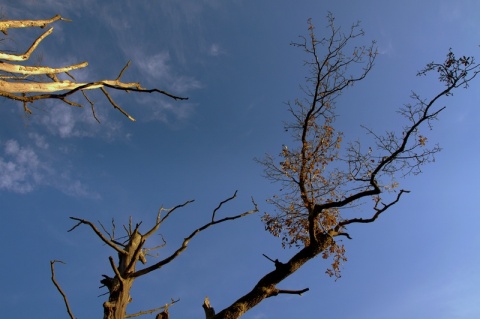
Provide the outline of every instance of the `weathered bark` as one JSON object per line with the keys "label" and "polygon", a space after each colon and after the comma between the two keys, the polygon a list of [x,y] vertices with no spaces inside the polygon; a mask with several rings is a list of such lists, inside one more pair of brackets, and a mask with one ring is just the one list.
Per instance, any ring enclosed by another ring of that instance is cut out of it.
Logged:
{"label": "weathered bark", "polygon": [[59,15],[55,15],[55,16],[49,19],[37,20],[8,20],[0,21],[0,31],[1,31],[5,34],[7,34],[8,29],[17,28],[35,27],[39,27],[43,28],[52,23],[59,20],[70,21],[70,20],[64,18]]}
{"label": "weathered bark", "polygon": [[113,258],[110,257],[111,266],[115,274],[114,279],[102,280],[103,282],[109,290],[109,299],[103,304],[104,310],[104,319],[124,319],[127,313],[127,307],[131,300],[130,291],[135,279],[130,276],[135,270],[137,262],[144,260],[142,249],[145,240],[139,232],[138,233],[138,226],[129,237],[128,243],[125,247],[123,252],[118,254],[119,262],[118,267],[114,263]]}

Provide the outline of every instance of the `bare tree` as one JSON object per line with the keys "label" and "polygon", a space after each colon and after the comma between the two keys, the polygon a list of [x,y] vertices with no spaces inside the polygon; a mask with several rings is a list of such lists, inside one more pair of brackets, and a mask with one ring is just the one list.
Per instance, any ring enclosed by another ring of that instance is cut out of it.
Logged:
{"label": "bare tree", "polygon": [[[93,103],[85,93],[89,90],[100,90],[114,108],[133,121],[136,120],[115,102],[109,93],[107,89],[128,92],[153,93],[159,93],[177,100],[186,100],[187,98],[174,95],[156,88],[151,89],[143,88],[138,82],[122,82],[121,77],[130,64],[129,61],[114,80],[102,80],[90,82],[77,82],[70,72],[79,69],[87,67],[89,63],[85,62],[61,67],[39,66],[26,66],[19,63],[28,60],[41,42],[54,31],[52,26],[46,31],[38,36],[27,50],[20,54],[0,52],[0,96],[22,102],[24,110],[27,114],[33,113],[27,104],[40,100],[56,99],[72,106],[81,107],[82,105],[68,98],[80,91],[91,107],[93,116],[98,121]],[[8,29],[36,27],[45,28],[56,21],[70,21],[58,15],[50,19],[40,20],[6,20],[0,21],[0,29],[6,36]],[[68,75],[72,80],[60,80],[57,75],[63,73]],[[11,61],[16,63],[5,62]]]}
{"label": "bare tree", "polygon": [[[117,263],[111,255],[109,260],[114,276],[103,275],[101,282],[108,290],[109,299],[103,304],[104,312],[104,319],[123,319],[153,313],[162,310],[157,316],[164,316],[168,316],[168,306],[175,303],[174,298],[165,306],[132,314],[127,314],[127,306],[131,301],[130,290],[135,280],[154,271],[159,269],[173,261],[183,252],[187,249],[189,243],[197,234],[210,227],[221,223],[243,217],[259,211],[253,201],[253,209],[239,214],[218,219],[216,215],[221,208],[236,197],[236,191],[234,195],[221,202],[213,211],[209,222],[191,232],[171,255],[157,262],[151,264],[141,269],[137,269],[137,263],[147,264],[147,256],[153,256],[152,252],[165,246],[146,247],[147,240],[158,231],[161,225],[177,210],[193,202],[192,200],[169,209],[160,208],[154,225],[144,232],[140,231],[141,222],[133,225],[132,219],[124,229],[126,234],[120,238],[116,237],[114,220],[110,232],[100,223],[102,231],[93,223],[85,219],[70,217],[78,223],[69,230],[70,232],[81,225],[88,225],[100,239],[117,253],[118,257]],[[65,295],[56,282],[54,282],[63,297],[67,308],[70,309]],[[54,277],[54,271],[52,265],[52,281]],[[69,316],[74,319],[69,309]]]}
{"label": "bare tree", "polygon": [[[285,125],[285,130],[291,134],[293,145],[284,145],[278,157],[268,155],[259,161],[265,168],[265,173],[268,178],[281,184],[282,191],[270,200],[275,208],[275,213],[264,213],[263,218],[266,230],[280,238],[284,247],[298,247],[297,251],[285,262],[265,255],[274,269],[259,279],[252,289],[223,310],[216,312],[208,299],[203,300],[206,319],[229,319],[238,318],[267,298],[284,294],[301,294],[307,292],[308,288],[282,289],[278,287],[281,282],[317,256],[333,259],[327,274],[340,277],[341,263],[346,261],[345,250],[339,238],[351,238],[346,227],[352,224],[372,223],[404,197],[408,190],[400,188],[396,177],[419,174],[424,164],[431,162],[440,148],[436,145],[429,147],[425,129],[431,129],[432,123],[444,108],[436,106],[439,99],[452,94],[455,89],[468,86],[480,71],[480,67],[471,56],[457,58],[451,50],[443,63],[429,63],[418,75],[436,72],[440,81],[445,86],[429,100],[412,93],[412,102],[399,110],[405,121],[399,132],[376,133],[365,127],[365,132],[370,141],[351,140],[345,144],[345,136],[335,128],[337,98],[352,85],[366,77],[372,68],[377,55],[375,45],[355,46],[355,41],[364,35],[357,23],[345,34],[335,25],[333,16],[329,15],[327,37],[319,39],[315,36],[313,25],[308,21],[309,34],[292,44],[306,52],[308,75],[303,90],[304,96],[288,104],[292,120]],[[106,244],[118,253],[117,263],[112,256],[109,260],[114,275],[103,275],[102,284],[108,289],[109,299],[104,304],[104,319],[120,319],[160,311],[156,318],[168,318],[168,305],[175,303],[174,299],[164,308],[158,308],[127,316],[127,306],[130,301],[130,290],[135,280],[171,262],[186,249],[189,242],[195,235],[211,226],[257,212],[255,202],[253,210],[216,220],[216,213],[226,203],[233,199],[235,195],[219,204],[212,213],[211,221],[193,231],[173,254],[164,259],[138,270],[137,262],[146,263],[147,252],[146,241],[174,211],[187,205],[190,201],[168,210],[160,210],[154,225],[145,232],[140,232],[140,223],[134,225],[131,221],[126,228],[126,240],[122,242],[116,237],[114,223],[109,233],[100,223],[102,231],[90,221],[72,217],[77,223],[71,230],[81,225],[87,225]],[[352,207],[363,208],[360,216],[345,215],[344,211]],[[52,261],[52,279],[64,298],[69,314],[73,318],[65,295],[54,279],[54,270]]]}

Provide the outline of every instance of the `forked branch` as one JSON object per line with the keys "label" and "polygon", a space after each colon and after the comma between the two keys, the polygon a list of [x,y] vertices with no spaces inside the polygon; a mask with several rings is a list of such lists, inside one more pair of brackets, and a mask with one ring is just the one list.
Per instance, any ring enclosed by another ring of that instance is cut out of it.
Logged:
{"label": "forked branch", "polygon": [[[186,250],[191,239],[204,230],[210,227],[227,221],[231,221],[258,212],[258,208],[256,203],[252,200],[254,208],[251,210],[237,215],[225,217],[218,220],[214,220],[214,215],[218,209],[218,208],[213,211],[212,216],[212,221],[194,230],[190,235],[185,238],[179,248],[173,253],[168,257],[150,266],[143,269],[137,271],[130,276],[133,277],[139,277],[147,274],[150,272],[160,268],[169,263],[179,256],[182,252]],[[233,196],[228,199],[222,202],[219,206],[221,206],[225,203],[235,198],[235,196]]]}
{"label": "forked branch", "polygon": [[109,239],[101,232],[99,230],[93,223],[87,220],[74,217],[70,217],[70,219],[78,221],[79,222],[67,231],[70,232],[82,224],[88,225],[101,240],[106,244],[121,254],[125,254],[126,252],[111,240]]}

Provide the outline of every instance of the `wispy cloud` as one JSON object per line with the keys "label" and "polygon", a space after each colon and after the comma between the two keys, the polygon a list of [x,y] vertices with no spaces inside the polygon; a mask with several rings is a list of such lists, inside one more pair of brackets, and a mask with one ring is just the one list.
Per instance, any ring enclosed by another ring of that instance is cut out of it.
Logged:
{"label": "wispy cloud", "polygon": [[170,55],[164,51],[151,56],[145,56],[145,53],[137,51],[135,55],[135,60],[142,72],[147,76],[159,82],[168,89],[177,94],[181,94],[193,89],[198,89],[202,87],[201,83],[193,77],[183,75],[179,75],[175,73],[170,65]]}
{"label": "wispy cloud", "polygon": [[19,193],[27,193],[33,190],[35,186],[42,180],[44,173],[44,168],[40,162],[36,153],[30,148],[22,148],[16,140],[9,140],[4,143],[3,148],[4,157],[0,157],[0,189],[3,189]]}
{"label": "wispy cloud", "polygon": [[171,128],[178,128],[182,126],[182,124],[186,123],[195,110],[195,104],[188,102],[171,102],[165,99],[161,100],[157,99],[155,96],[150,95],[146,96],[139,96],[138,100],[142,105],[143,113],[142,111],[143,116],[139,119],[143,121],[158,121],[165,124]]}
{"label": "wispy cloud", "polygon": [[44,137],[36,133],[31,133],[30,136],[34,141],[35,146],[24,146],[14,139],[10,139],[1,144],[0,157],[0,190],[24,194],[31,192],[40,187],[45,186],[53,187],[68,195],[78,197],[83,197],[98,198],[99,195],[89,190],[88,187],[81,182],[72,178],[70,172],[65,169],[59,171],[53,164],[42,158],[42,154],[41,149],[46,150],[49,146],[45,141]]}
{"label": "wispy cloud", "polygon": [[171,68],[168,63],[170,59],[168,52],[164,51],[148,57],[146,57],[144,53],[137,51],[136,56],[135,62],[144,73],[148,76],[155,79],[164,81],[168,81],[171,77]]}
{"label": "wispy cloud", "polygon": [[49,148],[49,144],[46,141],[45,137],[39,134],[34,132],[30,132],[28,135],[30,139],[32,139],[37,147],[41,149],[47,149]]}
{"label": "wispy cloud", "polygon": [[108,141],[117,139],[121,135],[120,130],[122,126],[121,122],[116,120],[111,107],[108,102],[98,101],[95,106],[97,116],[102,121],[100,125],[95,119],[89,107],[82,108],[72,107],[61,102],[57,101],[49,101],[41,114],[38,118],[32,118],[32,123],[41,126],[51,134],[64,138],[94,137],[96,138],[100,137]]}
{"label": "wispy cloud", "polygon": [[220,55],[225,54],[225,50],[217,43],[214,43],[210,45],[208,49],[208,55],[213,56],[215,57]]}
{"label": "wispy cloud", "polygon": [[[193,77],[184,75],[179,75],[173,70],[168,52],[164,51],[151,56],[145,56],[145,52],[135,51],[135,60],[141,73],[141,78],[148,79],[150,82],[159,83],[158,86],[174,94],[183,95],[192,90],[199,89],[203,87],[202,83]],[[185,122],[194,111],[194,104],[186,102],[176,102],[173,104],[168,100],[164,99],[160,99],[155,95],[137,95],[136,100],[142,104],[142,108],[146,108],[149,112],[149,116],[143,119],[148,121],[155,120],[170,125],[175,125],[181,122]]]}

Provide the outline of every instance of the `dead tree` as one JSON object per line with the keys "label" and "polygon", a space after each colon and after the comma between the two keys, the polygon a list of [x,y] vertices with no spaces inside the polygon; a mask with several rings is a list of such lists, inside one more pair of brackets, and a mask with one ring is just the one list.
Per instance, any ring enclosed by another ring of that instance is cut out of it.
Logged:
{"label": "dead tree", "polygon": [[[178,301],[173,299],[165,306],[132,314],[127,314],[127,306],[131,301],[130,290],[136,279],[160,269],[174,260],[187,249],[189,243],[196,235],[210,227],[224,222],[234,220],[259,211],[253,201],[253,209],[239,214],[218,219],[216,215],[221,208],[236,197],[236,191],[233,196],[221,202],[213,211],[209,222],[191,232],[171,255],[159,261],[147,265],[147,257],[150,253],[163,247],[164,245],[153,247],[146,247],[147,240],[156,233],[169,216],[179,209],[193,202],[189,201],[170,209],[160,208],[154,225],[144,232],[140,230],[141,223],[133,224],[132,219],[124,229],[126,233],[126,240],[120,242],[115,231],[115,225],[112,219],[112,231],[107,231],[105,227],[100,223],[100,229],[93,223],[84,219],[74,217],[70,218],[78,223],[69,230],[70,232],[81,225],[86,225],[107,245],[117,253],[117,261],[110,255],[109,260],[113,275],[102,275],[101,284],[108,289],[108,300],[103,304],[104,312],[104,319],[123,319],[153,313],[162,310],[158,315],[162,318],[168,318],[168,306]],[[70,309],[64,293],[59,289],[64,298],[67,309]],[[140,269],[137,268],[139,262],[146,266]],[[54,277],[54,272],[52,267],[52,280]]]}
{"label": "dead tree", "polygon": [[[68,98],[76,93],[81,92],[91,108],[93,116],[98,121],[93,103],[85,93],[89,90],[100,90],[113,107],[131,120],[136,121],[133,117],[118,105],[109,94],[108,90],[114,90],[128,92],[151,93],[159,93],[175,100],[186,100],[187,98],[174,95],[156,88],[151,89],[143,88],[139,82],[122,82],[121,77],[130,64],[129,61],[114,80],[102,80],[90,82],[77,82],[70,72],[79,69],[87,67],[88,63],[86,62],[61,67],[39,66],[27,66],[20,63],[28,60],[42,41],[53,32],[53,27],[51,27],[36,38],[29,48],[23,53],[16,54],[0,52],[0,96],[17,101],[22,102],[24,110],[27,114],[33,113],[27,105],[39,100],[56,99],[72,106],[81,107],[82,105]],[[45,28],[56,21],[70,21],[58,15],[50,19],[42,20],[8,20],[0,21],[0,29],[6,36],[8,29],[37,27]],[[60,80],[58,75],[62,73],[68,75],[71,80]]]}

